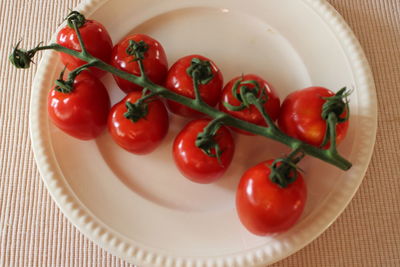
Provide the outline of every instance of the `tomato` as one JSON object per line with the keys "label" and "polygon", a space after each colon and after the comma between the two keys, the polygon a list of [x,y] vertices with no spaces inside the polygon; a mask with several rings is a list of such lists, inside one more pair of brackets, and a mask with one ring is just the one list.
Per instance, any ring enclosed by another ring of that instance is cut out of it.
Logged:
{"label": "tomato", "polygon": [[[166,82],[166,88],[174,92],[184,96],[195,99],[195,95],[192,77],[187,72],[187,70],[191,65],[194,58],[210,62],[210,65],[213,76],[211,80],[205,84],[199,84],[200,95],[204,102],[211,106],[215,106],[218,102],[223,84],[223,77],[221,72],[215,64],[209,59],[200,55],[190,55],[180,59],[172,65],[168,72]],[[167,106],[171,112],[186,117],[198,117],[202,115],[201,113],[176,102],[168,100],[167,102]]]}
{"label": "tomato", "polygon": [[[143,34],[133,34],[128,36],[127,36],[116,45],[114,47],[112,51],[112,56],[111,63],[114,67],[137,76],[140,76],[140,69],[137,61],[135,55],[128,54],[127,49],[132,41],[139,43],[142,41],[147,45],[147,50],[144,54],[144,58],[142,61],[144,66],[145,72],[150,80],[155,83],[160,85],[164,84],[168,69],[168,66],[166,54],[161,44],[153,38]],[[114,75],[114,78],[119,87],[126,93],[133,91],[139,91],[143,88],[115,75]]]}
{"label": "tomato", "polygon": [[74,80],[71,93],[63,93],[58,91],[54,88],[50,90],[48,97],[48,111],[51,121],[59,128],[68,134],[79,139],[86,140],[93,139],[100,135],[107,125],[107,119],[110,106],[110,101],[108,93],[101,81],[85,70],[77,76]]}
{"label": "tomato", "polygon": [[[317,146],[321,146],[325,136],[327,123],[321,116],[323,104],[326,102],[325,97],[331,97],[335,95],[332,91],[322,87],[309,87],[292,93],[287,96],[282,105],[278,122],[280,129],[288,135],[303,141],[311,145]],[[337,124],[336,129],[337,136],[336,141],[338,145],[345,137],[347,133],[349,122],[345,121]],[[346,111],[339,116],[342,118],[346,117],[347,111]]]}
{"label": "tomato", "polygon": [[152,99],[143,106],[145,112],[142,118],[131,119],[126,117],[126,113],[128,109],[125,103],[129,102],[133,104],[137,102],[142,96],[142,93],[136,91],[130,93],[121,101],[112,107],[108,120],[108,129],[114,141],[123,148],[128,151],[135,154],[141,155],[150,153],[158,147],[168,132],[169,122],[168,113],[163,103],[158,99]]}
{"label": "tomato", "polygon": [[[231,111],[227,109],[223,103],[226,102],[231,105],[236,106],[240,106],[241,102],[232,94],[232,90],[235,84],[240,80],[245,83],[247,81],[256,81],[261,88],[265,88],[266,98],[267,100],[264,105],[264,108],[274,122],[278,117],[280,109],[280,100],[276,93],[274,88],[266,81],[260,77],[256,75],[252,74],[246,74],[248,75],[239,76],[233,79],[226,84],[222,92],[221,98],[219,106],[220,110],[242,120],[248,121],[248,122],[263,126],[267,126],[265,120],[261,114],[253,104],[249,106],[240,111]],[[238,129],[232,128],[236,131],[248,135],[252,135],[251,133]],[[245,84],[245,86],[250,89],[254,89],[254,84]],[[240,93],[240,85],[237,90],[238,94]],[[258,95],[260,96],[261,91]]]}
{"label": "tomato", "polygon": [[273,160],[269,160],[261,163],[247,170],[240,180],[236,194],[236,207],[238,215],[242,223],[251,233],[262,236],[280,232],[287,230],[296,223],[303,212],[307,196],[307,191],[305,183],[301,174],[297,173],[297,179],[284,188],[273,182],[269,177]]}
{"label": "tomato", "polygon": [[228,129],[223,126],[219,128],[214,139],[222,152],[219,163],[217,157],[210,157],[201,149],[197,147],[195,143],[199,133],[203,132],[204,128],[209,124],[210,120],[206,119],[198,119],[187,124],[176,137],[173,144],[173,156],[176,164],[181,173],[190,180],[195,182],[204,184],[213,182],[222,176],[229,166],[232,160],[234,152],[234,141]]}
{"label": "tomato", "polygon": [[[100,23],[94,20],[86,20],[83,26],[80,27],[79,30],[86,48],[91,55],[107,63],[110,63],[112,48],[113,46],[111,38],[105,27]],[[56,40],[58,44],[67,48],[72,49],[77,51],[81,51],[81,47],[75,30],[67,25],[59,31]],[[61,61],[69,70],[73,70],[80,66],[85,64],[86,62],[71,55],[60,52]],[[99,78],[105,75],[105,71],[92,67],[90,69],[95,76]]]}

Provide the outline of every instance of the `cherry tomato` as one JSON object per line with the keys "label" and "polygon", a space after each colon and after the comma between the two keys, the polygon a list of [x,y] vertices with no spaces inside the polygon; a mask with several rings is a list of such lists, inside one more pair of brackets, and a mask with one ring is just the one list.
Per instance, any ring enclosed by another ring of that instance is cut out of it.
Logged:
{"label": "cherry tomato", "polygon": [[[231,105],[236,106],[240,106],[241,102],[236,98],[232,95],[232,89],[237,81],[241,79],[244,82],[253,80],[257,82],[261,88],[265,88],[266,96],[268,100],[265,102],[264,107],[271,119],[275,121],[278,117],[280,108],[280,99],[276,94],[274,88],[266,81],[260,77],[256,75],[252,74],[246,74],[248,75],[239,76],[233,79],[226,84],[222,92],[221,98],[219,106],[220,110],[229,114],[235,117],[258,125],[265,126],[267,125],[264,118],[254,105],[251,105],[240,111],[231,111],[226,108],[223,103],[226,102]],[[248,135],[253,135],[250,133],[239,129],[233,128],[237,132]],[[250,84],[246,84],[245,86],[250,89],[254,89],[254,85]],[[240,85],[237,90],[239,94],[239,92]]]}
{"label": "cherry tomato", "polygon": [[125,115],[128,110],[126,103],[129,102],[133,104],[137,102],[142,96],[142,92],[130,92],[122,101],[121,101],[112,107],[108,120],[108,129],[114,141],[123,148],[128,151],[135,154],[141,155],[150,153],[158,147],[168,132],[169,122],[168,113],[163,103],[158,99],[151,99],[150,102],[146,102],[146,107],[141,106],[146,110],[144,117],[140,118],[136,121],[128,118]]}
{"label": "cherry tomato", "polygon": [[241,178],[236,194],[236,207],[238,215],[242,223],[251,233],[262,236],[280,232],[287,230],[295,224],[301,215],[305,205],[307,194],[306,186],[300,172],[295,181],[284,188],[272,182],[269,177],[273,160],[269,160],[261,163],[247,170]]}
{"label": "cherry tomato", "polygon": [[[95,57],[100,59],[108,64],[111,59],[111,55],[113,44],[110,36],[105,27],[100,23],[94,20],[86,20],[83,26],[79,28],[83,41],[88,52]],[[61,29],[57,36],[56,42],[60,45],[77,51],[81,51],[81,47],[75,30],[67,25]],[[69,70],[73,70],[80,66],[85,64],[86,62],[71,55],[60,52],[61,61]],[[97,68],[91,67],[90,69],[95,76],[99,78],[105,75],[106,72]]]}
{"label": "cherry tomato", "polygon": [[100,135],[106,126],[108,114],[110,107],[110,101],[108,93],[106,89],[99,79],[86,71],[84,71],[75,78],[73,85],[72,92],[68,93],[63,93],[58,91],[54,88],[50,90],[48,97],[48,109],[49,117],[56,126],[68,134],[79,139],[86,140],[93,139]]}
{"label": "cherry tomato", "polygon": [[[321,116],[323,106],[326,101],[323,97],[330,97],[336,95],[331,91],[322,87],[310,87],[292,93],[287,96],[282,105],[280,115],[278,122],[280,129],[288,135],[301,140],[311,145],[318,146],[322,144],[326,131],[326,122]],[[345,120],[345,122],[337,124],[336,129],[337,136],[336,141],[338,145],[345,137],[347,133],[349,122]],[[347,115],[345,111],[340,117],[344,118]]]}
{"label": "cherry tomato", "polygon": [[[143,41],[147,46],[147,50],[144,55],[144,59],[142,61],[144,66],[145,72],[150,80],[155,83],[160,85],[164,84],[168,69],[168,66],[166,54],[161,44],[153,38],[143,34],[134,34],[127,36],[116,45],[114,47],[112,51],[112,57],[111,64],[117,68],[137,76],[140,76],[140,69],[137,61],[135,61],[136,57],[133,55],[128,54],[127,49],[129,47],[130,41],[138,42]],[[143,89],[139,86],[119,77],[114,75],[114,78],[119,87],[126,93],[133,91],[139,91]]]}
{"label": "cherry tomato", "polygon": [[[209,59],[200,55],[190,55],[177,60],[167,73],[166,88],[181,95],[195,99],[195,96],[192,77],[188,75],[187,70],[191,64],[193,58],[197,58],[203,61],[209,61],[211,64],[211,70],[213,74],[213,78],[208,83],[199,85],[200,95],[204,102],[211,106],[215,106],[218,102],[223,84],[223,77],[221,72],[215,64]],[[171,112],[186,117],[200,117],[202,114],[190,108],[176,102],[168,100],[167,102],[167,106]]]}
{"label": "cherry tomato", "polygon": [[200,119],[189,122],[176,137],[173,146],[173,154],[175,162],[182,174],[190,180],[195,182],[204,184],[213,182],[222,176],[229,166],[232,160],[234,152],[234,142],[232,136],[227,128],[221,126],[214,137],[222,152],[219,163],[218,158],[209,156],[194,144],[199,133],[201,133],[211,120],[205,119]]}

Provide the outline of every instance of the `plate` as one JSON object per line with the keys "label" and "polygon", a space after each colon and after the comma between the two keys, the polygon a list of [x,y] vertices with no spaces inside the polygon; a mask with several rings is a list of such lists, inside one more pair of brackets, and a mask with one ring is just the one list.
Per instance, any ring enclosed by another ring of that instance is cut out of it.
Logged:
{"label": "plate", "polygon": [[[114,42],[133,32],[148,33],[164,45],[170,63],[185,55],[199,53],[213,59],[223,72],[226,81],[242,73],[256,73],[273,83],[282,100],[289,92],[316,84],[336,90],[346,85],[354,89],[351,99],[351,123],[348,136],[338,150],[355,165],[346,173],[316,159],[308,158],[302,162],[309,193],[306,208],[299,222],[287,232],[267,237],[258,237],[248,233],[240,223],[236,214],[234,203],[235,189],[244,170],[263,160],[279,156],[288,151],[284,146],[263,138],[236,136],[237,150],[231,168],[221,180],[211,185],[194,184],[183,178],[174,166],[171,155],[172,140],[186,120],[171,116],[171,128],[166,139],[157,151],[147,156],[134,156],[116,146],[106,132],[95,141],[84,142],[69,137],[49,123],[46,110],[47,92],[61,69],[61,64],[55,52],[46,52],[38,68],[31,97],[30,130],[36,161],[48,190],[62,211],[78,229],[97,244],[129,262],[142,266],[255,266],[273,263],[299,250],[318,236],[337,218],[352,198],[364,177],[372,152],[375,139],[377,120],[376,97],[372,75],[362,49],[351,31],[340,16],[327,2],[318,0],[253,0],[250,5],[238,0],[121,0],[105,1],[85,0],[76,8],[89,17],[101,21],[109,31]],[[104,79],[114,103],[123,97],[109,74]]]}

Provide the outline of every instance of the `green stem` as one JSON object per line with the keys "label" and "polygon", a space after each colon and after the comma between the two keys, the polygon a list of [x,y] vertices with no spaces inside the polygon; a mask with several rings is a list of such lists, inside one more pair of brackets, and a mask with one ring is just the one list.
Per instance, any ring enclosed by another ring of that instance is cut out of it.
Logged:
{"label": "green stem", "polygon": [[139,60],[137,61],[141,75],[140,77],[144,80],[147,80],[147,73],[146,75],[144,65],[142,60]]}
{"label": "green stem", "polygon": [[145,103],[145,101],[155,96],[159,95],[159,93],[157,92],[151,92],[151,93],[143,95],[137,102],[138,104]]}
{"label": "green stem", "polygon": [[163,97],[189,107],[213,118],[224,116],[224,124],[249,132],[269,138],[284,144],[294,149],[301,145],[302,151],[306,154],[318,158],[343,170],[347,170],[351,168],[352,164],[337,153],[332,153],[332,151],[318,148],[304,143],[294,138],[288,136],[279,130],[274,123],[270,121],[269,116],[265,116],[269,127],[264,127],[241,120],[220,111],[208,105],[201,101],[183,96],[173,92],[144,78],[133,75],[118,69],[88,54],[89,55],[55,44],[51,44],[51,45],[35,48],[35,52],[37,51],[51,49],[74,56],[86,62],[94,62],[93,66],[120,77],[138,85],[149,89],[152,93],[156,93]]}
{"label": "green stem", "polygon": [[81,45],[82,53],[83,55],[88,56],[89,54],[83,41],[83,39],[80,32],[78,25],[77,27],[77,22],[74,20],[72,21],[73,27],[77,35],[79,41],[80,47]]}
{"label": "green stem", "polygon": [[203,132],[208,134],[211,135],[215,135],[215,134],[218,130],[220,126],[224,121],[226,117],[225,114],[220,116],[219,116],[215,118],[204,128]]}
{"label": "green stem", "polygon": [[[287,158],[293,162],[293,163],[297,164],[305,155],[303,151],[303,146],[302,144],[298,144],[298,146],[291,149],[293,150],[288,154]],[[297,154],[301,153],[300,154],[300,155]]]}
{"label": "green stem", "polygon": [[260,100],[256,98],[254,94],[249,94],[250,100],[251,100],[251,104],[253,104],[261,114],[266,122],[268,127],[272,129],[274,130],[272,131],[279,131],[274,122],[266,111],[263,105],[260,101]]}
{"label": "green stem", "polygon": [[216,157],[220,165],[222,165],[221,156],[223,152],[221,150],[217,140],[215,139],[217,131],[218,131],[223,121],[224,117],[225,116],[219,116],[211,121],[203,130],[203,131],[198,134],[196,140],[195,145],[202,150],[207,155],[211,157]]}
{"label": "green stem", "polygon": [[96,65],[97,61],[98,60],[92,60],[92,61],[86,64],[80,66],[75,69],[69,73],[68,78],[69,80],[73,81],[78,74],[87,69]]}
{"label": "green stem", "polygon": [[329,147],[329,152],[333,154],[337,154],[337,150],[336,145],[337,147],[336,140],[337,135],[336,130],[336,126],[338,122],[338,120],[337,115],[333,112],[331,112],[328,116],[327,122],[329,133],[330,142]]}
{"label": "green stem", "polygon": [[199,87],[200,82],[199,79],[198,75],[199,76],[197,71],[195,71],[193,75],[193,86],[195,94],[195,100],[198,102],[202,102],[202,100]]}

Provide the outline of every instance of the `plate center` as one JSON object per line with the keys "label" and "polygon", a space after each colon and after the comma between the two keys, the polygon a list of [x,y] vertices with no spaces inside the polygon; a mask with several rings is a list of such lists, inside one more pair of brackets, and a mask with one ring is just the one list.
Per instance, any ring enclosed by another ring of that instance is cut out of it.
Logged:
{"label": "plate center", "polygon": [[[310,83],[309,76],[305,67],[299,56],[286,39],[265,22],[242,13],[232,12],[228,9],[208,8],[199,7],[180,9],[161,14],[146,21],[133,29],[130,33],[143,33],[148,34],[162,43],[166,51],[170,66],[181,57],[191,54],[201,54],[213,60],[222,71],[225,83],[234,77],[242,74],[251,73],[257,74],[273,84],[282,99],[287,92]],[[125,151],[114,143],[108,133],[97,140],[99,149],[108,165],[116,176],[136,194],[140,195],[148,200],[169,208],[187,211],[195,211],[200,212],[222,210],[231,210],[234,206],[234,197],[237,184],[241,176],[246,169],[259,162],[275,156],[280,156],[286,149],[280,145],[260,137],[247,137],[235,135],[236,147],[236,154],[229,170],[222,179],[212,185],[200,185],[189,181],[181,175],[175,166],[172,157],[172,144],[175,137],[180,130],[189,120],[171,114],[171,126],[168,136],[161,146],[152,154],[144,156],[136,156]],[[105,81],[114,103],[122,99],[123,95],[116,86],[112,78],[108,77]],[[255,141],[260,145],[254,146]]]}

